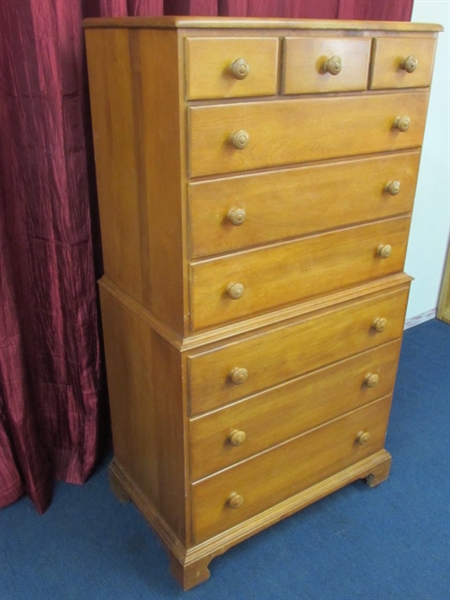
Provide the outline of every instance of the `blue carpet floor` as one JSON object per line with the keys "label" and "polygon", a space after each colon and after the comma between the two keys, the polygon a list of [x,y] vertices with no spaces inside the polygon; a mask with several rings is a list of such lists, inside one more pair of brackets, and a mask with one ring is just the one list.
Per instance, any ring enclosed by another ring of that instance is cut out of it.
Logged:
{"label": "blue carpet floor", "polygon": [[182,592],[169,574],[167,557],[159,542],[132,504],[121,505],[108,489],[106,460],[84,487],[57,484],[51,508],[42,516],[38,515],[28,499],[24,498],[0,513],[0,600],[130,600],[170,598],[196,600],[291,600],[428,600],[448,600],[450,596],[449,508],[450,504],[449,466],[450,458],[450,326],[435,320],[409,329],[405,334],[386,447],[394,457],[390,478],[377,488],[371,489],[361,482],[353,484],[239,545],[211,562],[211,579],[190,592]]}

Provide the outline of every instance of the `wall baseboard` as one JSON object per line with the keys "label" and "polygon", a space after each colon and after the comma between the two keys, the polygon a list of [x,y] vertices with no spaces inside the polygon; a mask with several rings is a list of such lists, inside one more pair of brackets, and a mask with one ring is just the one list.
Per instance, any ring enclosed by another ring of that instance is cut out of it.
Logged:
{"label": "wall baseboard", "polygon": [[405,319],[404,331],[405,330],[435,318],[436,316],[436,308],[427,311],[418,315]]}

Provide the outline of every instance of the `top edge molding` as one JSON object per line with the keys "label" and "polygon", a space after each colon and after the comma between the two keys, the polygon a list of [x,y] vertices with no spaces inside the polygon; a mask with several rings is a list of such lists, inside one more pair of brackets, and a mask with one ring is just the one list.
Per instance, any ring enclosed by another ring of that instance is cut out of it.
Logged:
{"label": "top edge molding", "polygon": [[405,32],[439,32],[445,30],[440,24],[384,21],[301,19],[234,17],[193,17],[164,16],[160,17],[103,17],[83,19],[83,28],[112,28],[177,29],[181,28],[194,29],[240,29],[282,29],[305,30],[343,30],[364,31],[377,30]]}

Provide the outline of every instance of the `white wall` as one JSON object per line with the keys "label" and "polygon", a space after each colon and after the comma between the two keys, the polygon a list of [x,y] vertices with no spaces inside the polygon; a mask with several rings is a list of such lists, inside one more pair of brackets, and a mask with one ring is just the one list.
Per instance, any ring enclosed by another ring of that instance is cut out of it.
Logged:
{"label": "white wall", "polygon": [[450,109],[449,92],[449,78],[450,71],[449,60],[450,0],[415,0],[411,20],[415,22],[430,22],[444,25],[445,31],[439,35],[426,129],[425,134],[409,244],[406,259],[405,271],[415,278],[412,284],[406,319],[409,326],[433,317],[437,306],[449,238],[450,220],[449,181],[449,113]]}

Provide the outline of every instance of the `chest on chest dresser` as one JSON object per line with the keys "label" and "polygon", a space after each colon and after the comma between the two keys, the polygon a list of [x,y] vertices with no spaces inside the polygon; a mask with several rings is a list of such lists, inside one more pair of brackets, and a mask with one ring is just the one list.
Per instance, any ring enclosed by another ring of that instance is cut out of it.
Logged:
{"label": "chest on chest dresser", "polygon": [[403,270],[426,116],[438,26],[403,23],[176,18],[144,19],[92,19],[85,21],[95,153],[105,273],[100,286],[114,447],[110,482],[120,497],[133,499],[169,551],[172,572],[186,590],[207,578],[210,559],[242,540],[358,478],[376,486],[388,476],[391,458],[384,446],[404,322],[410,279]]}

